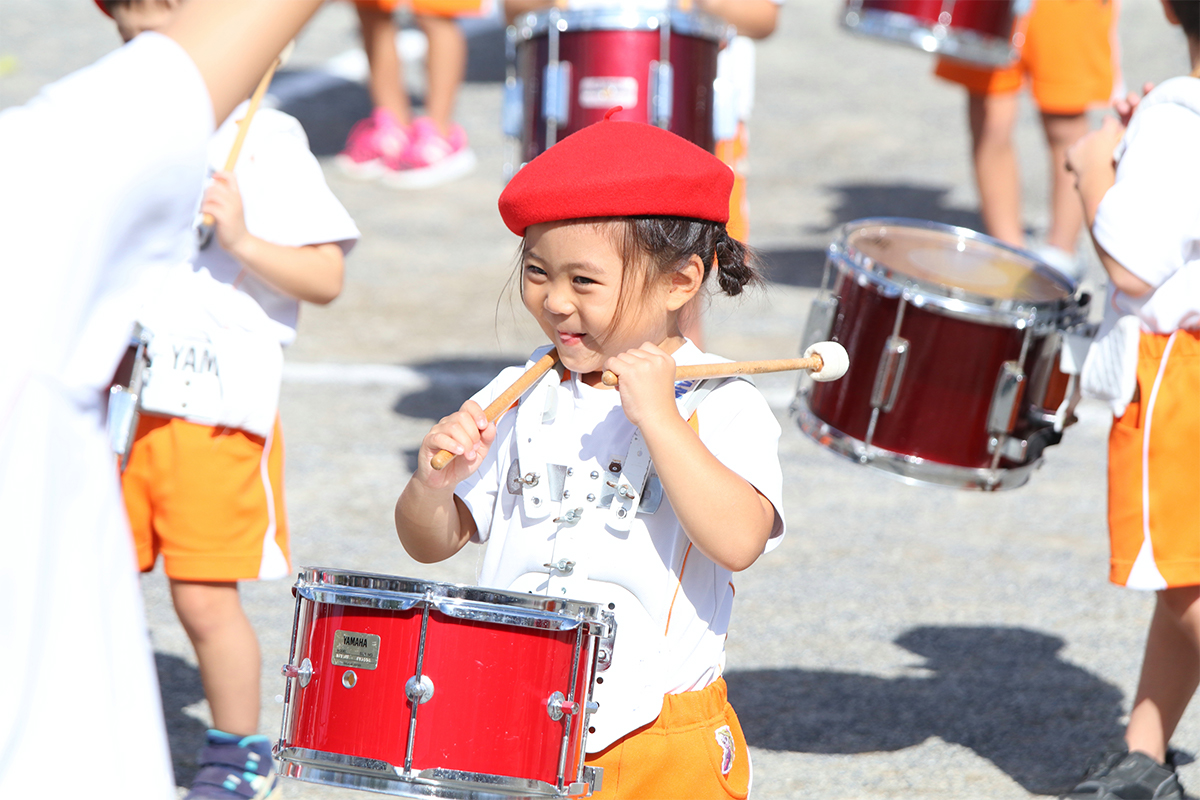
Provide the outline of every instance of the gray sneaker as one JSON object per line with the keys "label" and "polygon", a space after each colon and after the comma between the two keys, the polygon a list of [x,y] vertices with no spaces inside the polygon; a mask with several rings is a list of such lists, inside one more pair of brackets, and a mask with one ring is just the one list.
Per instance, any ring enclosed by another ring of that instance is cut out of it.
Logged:
{"label": "gray sneaker", "polygon": [[1107,754],[1087,772],[1083,781],[1067,794],[1061,796],[1063,800],[1184,800],[1184,794],[1172,764],[1160,764],[1148,755],[1140,752],[1119,751]]}

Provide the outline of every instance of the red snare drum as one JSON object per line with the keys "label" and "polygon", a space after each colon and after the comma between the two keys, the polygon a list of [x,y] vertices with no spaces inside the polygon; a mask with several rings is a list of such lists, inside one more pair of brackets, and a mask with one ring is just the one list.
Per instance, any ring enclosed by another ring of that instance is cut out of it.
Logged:
{"label": "red snare drum", "polygon": [[823,288],[813,306],[802,345],[829,338],[846,346],[851,364],[843,379],[825,384],[803,380],[792,409],[802,430],[826,448],[914,483],[928,483],[988,490],[1020,486],[1040,462],[1043,449],[1060,441],[1062,428],[1073,421],[1074,391],[1058,366],[1062,331],[1085,322],[1087,299],[1076,300],[1074,284],[1026,252],[966,229],[916,220],[884,218],[847,223],[829,249]]}
{"label": "red snare drum", "polygon": [[873,37],[898,42],[929,52],[990,67],[1005,66],[1014,61],[1024,40],[1024,34],[1014,30],[1016,19],[1026,11],[1029,5],[1028,0],[849,0],[841,23],[849,30]]}
{"label": "red snare drum", "polygon": [[624,6],[614,6],[572,10],[555,9],[523,15],[508,31],[510,74],[506,82],[504,129],[510,140],[519,140],[518,151],[507,170],[528,161],[562,138],[601,119],[615,105],[623,108],[613,119],[646,122],[669,130],[711,152],[715,148],[713,113],[718,51],[731,35],[731,26],[708,14]]}
{"label": "red snare drum", "polygon": [[595,671],[608,663],[615,626],[612,616],[593,604],[374,574],[304,568],[294,588],[297,600],[281,737],[276,750],[283,775],[317,783],[367,789],[408,797],[431,797],[470,800],[578,797],[600,789],[600,771],[582,766]]}

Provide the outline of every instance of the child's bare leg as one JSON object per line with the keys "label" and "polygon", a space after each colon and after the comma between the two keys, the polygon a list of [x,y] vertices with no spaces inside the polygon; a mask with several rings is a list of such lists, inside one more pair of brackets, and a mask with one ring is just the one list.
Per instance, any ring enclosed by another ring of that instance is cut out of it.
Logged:
{"label": "child's bare leg", "polygon": [[458,90],[465,77],[467,58],[466,39],[454,18],[429,15],[416,15],[416,22],[428,38],[426,111],[443,136],[448,135],[453,119],[453,114]]}
{"label": "child's bare leg", "polygon": [[257,731],[260,705],[260,653],[257,638],[241,606],[236,583],[183,581],[172,579],[170,583],[175,610],[195,649],[205,694],[210,706],[214,728],[238,736],[252,735]]}
{"label": "child's bare leg", "polygon": [[391,13],[374,6],[355,4],[360,21],[363,45],[369,62],[369,92],[373,106],[389,109],[403,125],[410,125],[412,116],[410,103],[403,81],[402,66],[396,44],[397,30]]}
{"label": "child's bare leg", "polygon": [[1200,587],[1192,586],[1159,591],[1149,631],[1137,694],[1125,736],[1129,749],[1143,752],[1164,762],[1168,743],[1191,698],[1200,684]]}
{"label": "child's bare leg", "polygon": [[1018,108],[1017,93],[994,95],[969,94],[968,112],[972,141],[972,155],[984,226],[989,235],[1017,246],[1024,246],[1024,231],[1021,222],[1021,197],[1018,164],[1013,138]]}
{"label": "child's bare leg", "polygon": [[1050,225],[1046,235],[1046,244],[1059,248],[1069,253],[1074,253],[1083,221],[1083,211],[1076,192],[1073,177],[1066,169],[1066,150],[1088,132],[1089,126],[1086,114],[1064,115],[1042,113],[1042,121],[1050,154],[1051,178],[1051,214]]}

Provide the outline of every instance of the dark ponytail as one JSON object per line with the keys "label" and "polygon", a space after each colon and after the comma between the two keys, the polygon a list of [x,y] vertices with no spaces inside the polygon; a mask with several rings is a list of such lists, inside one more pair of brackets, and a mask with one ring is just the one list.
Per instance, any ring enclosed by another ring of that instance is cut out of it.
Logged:
{"label": "dark ponytail", "polygon": [[715,264],[719,289],[729,296],[739,295],[746,287],[763,283],[756,255],[752,249],[729,235],[723,224],[710,221],[676,217],[646,216],[616,218],[617,245],[628,271],[639,264],[644,264],[647,282],[673,273],[694,254],[704,263],[705,279]]}

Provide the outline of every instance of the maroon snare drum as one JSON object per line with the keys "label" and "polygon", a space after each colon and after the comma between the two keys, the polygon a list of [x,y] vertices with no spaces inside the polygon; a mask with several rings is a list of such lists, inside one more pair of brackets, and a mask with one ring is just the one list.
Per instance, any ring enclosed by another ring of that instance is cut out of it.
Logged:
{"label": "maroon snare drum", "polygon": [[849,30],[869,36],[909,45],[915,48],[987,67],[1005,66],[1015,60],[1024,40],[1024,34],[1014,29],[1016,20],[1028,10],[1029,0],[849,0],[841,23]]}
{"label": "maroon snare drum", "polygon": [[504,129],[510,140],[519,140],[518,151],[508,167],[509,173],[567,135],[602,119],[611,108],[622,106],[613,119],[645,122],[667,129],[711,152],[714,148],[713,113],[718,51],[733,33],[729,24],[707,14],[629,6],[613,6],[570,10],[553,9],[521,16],[508,31],[510,74],[506,82]]}
{"label": "maroon snare drum", "polygon": [[612,616],[594,604],[375,574],[304,568],[294,588],[297,601],[281,737],[276,750],[284,775],[312,782],[373,790],[402,796],[485,800],[580,797],[600,788],[600,771],[583,765],[595,671],[609,662],[615,625]]}
{"label": "maroon snare drum", "polygon": [[1040,462],[1043,449],[1060,441],[1062,428],[1073,421],[1074,387],[1058,366],[1062,332],[1085,322],[1087,299],[1076,300],[1074,284],[1024,251],[966,229],[917,220],[884,218],[850,222],[829,249],[823,289],[812,307],[802,346],[827,338],[842,343],[851,357],[846,376],[828,384],[803,380],[792,409],[802,430],[826,448],[914,483],[927,483],[988,490],[1020,486]]}

